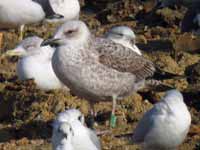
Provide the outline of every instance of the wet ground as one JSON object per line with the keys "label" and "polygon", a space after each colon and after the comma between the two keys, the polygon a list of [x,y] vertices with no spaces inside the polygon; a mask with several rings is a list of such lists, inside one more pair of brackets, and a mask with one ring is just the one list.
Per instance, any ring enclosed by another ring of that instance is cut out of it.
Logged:
{"label": "wet ground", "polygon": [[[87,23],[93,33],[99,36],[104,34],[104,32],[114,25],[126,25],[132,28],[137,36],[137,44],[145,56],[151,60],[163,71],[168,72],[182,76],[186,78],[173,78],[162,81],[165,83],[175,87],[183,92],[187,104],[192,115],[192,123],[190,131],[186,140],[179,148],[179,150],[200,150],[200,85],[200,56],[199,52],[200,48],[200,37],[192,35],[191,33],[181,33],[179,25],[186,11],[186,7],[180,6],[176,8],[166,8],[154,10],[155,4],[153,0],[142,3],[135,0],[105,1],[103,0],[89,1],[82,2],[83,10],[81,14],[81,19]],[[51,149],[51,124],[57,113],[69,108],[79,108],[87,117],[89,110],[89,106],[87,101],[60,90],[52,91],[42,91],[36,88],[33,80],[26,81],[22,82],[17,80],[15,69],[18,58],[14,57],[10,58],[0,58],[0,149],[5,150],[44,150]],[[122,134],[131,133],[144,113],[152,107],[164,93],[159,91],[145,90],[137,93],[119,102],[117,113],[118,118],[117,123],[117,128],[111,129],[112,134],[100,136],[102,146],[104,150],[140,150],[138,146],[131,143],[129,139],[121,136]],[[33,25],[25,27],[25,36],[36,35],[46,38],[50,37],[58,24],[50,24],[44,23],[42,24]],[[108,120],[111,109],[111,103],[99,103],[94,106],[98,113],[96,129],[109,129],[109,124]],[[4,31],[2,47],[0,54],[13,47],[18,43],[18,34],[16,30]],[[95,10],[90,9],[95,7]]]}

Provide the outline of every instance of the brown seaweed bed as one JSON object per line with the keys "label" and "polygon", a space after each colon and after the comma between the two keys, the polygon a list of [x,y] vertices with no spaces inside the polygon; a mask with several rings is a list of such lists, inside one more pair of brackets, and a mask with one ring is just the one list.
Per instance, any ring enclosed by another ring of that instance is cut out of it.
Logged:
{"label": "brown seaweed bed", "polygon": [[[135,0],[121,0],[114,4],[111,0],[105,1],[99,0],[91,1],[87,0],[84,6],[80,16],[81,20],[86,21],[92,32],[97,35],[101,35],[114,25],[126,25],[132,28],[137,36],[137,44],[147,58],[151,60],[164,71],[180,75],[187,76],[181,79],[173,78],[162,81],[175,87],[183,92],[187,104],[192,115],[192,123],[191,128],[186,140],[179,148],[181,150],[200,150],[200,87],[200,62],[200,55],[197,50],[200,50],[200,37],[192,35],[191,33],[181,33],[179,25],[187,9],[183,6],[176,8],[165,8],[157,10],[153,10],[154,3],[147,2],[142,4]],[[79,108],[87,117],[89,109],[88,102],[61,90],[49,91],[47,92],[37,89],[32,79],[24,82],[18,81],[15,71],[15,67],[18,57],[7,58],[1,57],[0,60],[0,149],[5,150],[44,150],[51,149],[51,132],[52,128],[51,124],[57,113],[69,108]],[[117,113],[118,118],[117,123],[117,128],[111,129],[112,134],[99,136],[104,150],[139,150],[139,146],[132,144],[128,138],[119,136],[126,133],[131,133],[143,114],[153,106],[153,103],[157,102],[164,92],[144,90],[137,93],[119,102]],[[25,27],[25,36],[38,35],[44,38],[50,37],[58,24],[50,24],[44,23]],[[96,129],[109,129],[108,117],[111,110],[111,103],[107,102],[95,104],[95,108],[98,113]],[[12,48],[18,43],[18,34],[13,30],[3,32],[4,36],[0,54]],[[85,11],[89,6],[96,7],[96,13]]]}

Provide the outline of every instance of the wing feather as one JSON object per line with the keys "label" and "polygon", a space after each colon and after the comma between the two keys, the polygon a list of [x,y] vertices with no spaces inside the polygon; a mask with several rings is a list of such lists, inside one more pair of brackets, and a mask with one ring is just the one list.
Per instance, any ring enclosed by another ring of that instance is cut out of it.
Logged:
{"label": "wing feather", "polygon": [[95,49],[98,51],[99,55],[99,62],[108,67],[115,69],[120,72],[127,72],[131,73],[135,75],[137,80],[141,80],[146,78],[152,76],[155,71],[155,68],[153,63],[142,56],[137,54],[137,53],[128,48],[125,47],[119,44],[115,43],[110,40],[101,38],[96,38],[96,40]]}

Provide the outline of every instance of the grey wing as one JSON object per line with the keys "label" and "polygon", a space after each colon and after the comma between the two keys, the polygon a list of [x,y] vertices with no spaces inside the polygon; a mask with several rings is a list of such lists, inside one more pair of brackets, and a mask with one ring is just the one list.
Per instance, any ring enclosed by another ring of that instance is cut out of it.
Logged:
{"label": "grey wing", "polygon": [[151,129],[152,125],[153,125],[153,121],[150,116],[150,112],[147,112],[139,122],[137,126],[136,127],[133,132],[133,136],[132,139],[134,143],[143,143],[147,134],[148,134]]}
{"label": "grey wing", "polygon": [[50,16],[50,18],[54,16],[59,17],[63,17],[60,15],[55,13],[49,1],[50,0],[31,0],[39,4],[42,8],[45,13],[45,15],[48,19]]}
{"label": "grey wing", "polygon": [[136,76],[136,80],[141,80],[146,78],[152,76],[155,71],[155,68],[153,63],[142,56],[137,54],[137,53],[128,48],[125,47],[119,44],[115,43],[110,40],[101,38],[96,38],[96,40],[95,49],[98,51],[99,55],[99,62],[108,67],[110,67],[119,71],[120,72],[128,72],[133,74]]}
{"label": "grey wing", "polygon": [[87,128],[87,130],[89,134],[89,136],[91,140],[97,148],[99,150],[101,150],[101,144],[97,136],[93,130],[92,132],[92,130]]}
{"label": "grey wing", "polygon": [[155,104],[153,108],[144,114],[143,118],[141,119],[133,132],[133,142],[138,143],[143,143],[145,139],[145,138],[157,122],[158,123],[159,123],[159,119],[162,118],[163,118],[163,114],[165,113],[166,108],[165,104],[158,102],[160,103]]}

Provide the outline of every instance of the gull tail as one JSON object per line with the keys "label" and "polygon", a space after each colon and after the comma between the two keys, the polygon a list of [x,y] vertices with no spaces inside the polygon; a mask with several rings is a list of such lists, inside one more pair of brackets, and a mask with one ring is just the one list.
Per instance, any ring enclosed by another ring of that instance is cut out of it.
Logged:
{"label": "gull tail", "polygon": [[162,92],[163,91],[174,89],[176,87],[173,87],[173,86],[162,83],[160,80],[151,79],[147,79],[145,82],[146,87],[149,89]]}
{"label": "gull tail", "polygon": [[158,80],[173,79],[184,79],[188,77],[185,75],[180,75],[168,72],[162,70],[158,67],[156,67],[156,71],[153,76],[153,78]]}

